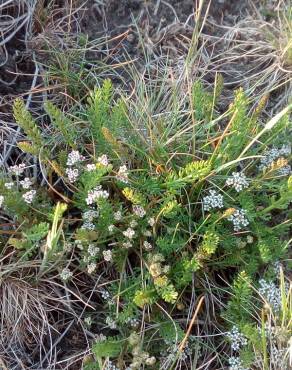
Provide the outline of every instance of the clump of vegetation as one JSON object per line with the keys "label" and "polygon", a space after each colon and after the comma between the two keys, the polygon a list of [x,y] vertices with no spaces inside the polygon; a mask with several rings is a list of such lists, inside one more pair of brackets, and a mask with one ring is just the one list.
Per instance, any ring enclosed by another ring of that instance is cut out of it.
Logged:
{"label": "clump of vegetation", "polygon": [[[38,286],[39,282],[51,279],[59,289],[59,300],[67,302],[67,311],[79,310],[77,316],[91,350],[82,360],[85,369],[128,369],[225,368],[229,366],[230,370],[281,368],[288,367],[288,347],[291,324],[291,288],[283,273],[287,266],[291,217],[289,207],[292,197],[290,105],[263,126],[259,119],[261,104],[251,113],[248,99],[242,89],[238,90],[228,111],[220,115],[215,108],[220,91],[206,92],[200,82],[192,83],[187,94],[176,87],[168,90],[163,101],[158,85],[146,90],[137,88],[137,93],[129,97],[113,88],[110,80],[106,80],[91,93],[85,105],[77,104],[68,116],[49,101],[44,106],[51,124],[50,131],[41,130],[21,100],[14,101],[14,117],[28,138],[18,144],[23,160],[12,163],[7,173],[2,173],[0,183],[0,205],[8,226],[0,233],[3,259],[9,259],[9,267],[1,279],[1,290],[7,279],[20,278],[27,284]],[[27,275],[22,272],[34,261]],[[46,334],[38,344],[43,349]]]}

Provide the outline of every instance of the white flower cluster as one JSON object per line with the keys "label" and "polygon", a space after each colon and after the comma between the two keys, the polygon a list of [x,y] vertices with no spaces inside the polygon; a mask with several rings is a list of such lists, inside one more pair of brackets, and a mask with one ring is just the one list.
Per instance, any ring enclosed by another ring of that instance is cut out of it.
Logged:
{"label": "white flower cluster", "polygon": [[129,241],[122,243],[123,248],[128,249],[133,247],[133,244]]}
{"label": "white flower cluster", "polygon": [[204,197],[203,200],[203,206],[205,211],[210,211],[211,209],[222,208],[223,206],[223,196],[220,194],[216,194],[218,193],[214,190],[210,190],[209,193],[209,195]]}
{"label": "white flower cluster", "polygon": [[96,165],[94,164],[87,164],[86,167],[87,172],[90,172],[95,170],[96,169]]}
{"label": "white flower cluster", "polygon": [[101,297],[105,300],[107,301],[110,300],[111,297],[110,294],[107,290],[102,290],[101,293]]}
{"label": "white flower cluster", "polygon": [[99,217],[99,213],[98,211],[93,209],[90,209],[86,211],[82,214],[82,217],[84,221],[93,222],[94,220],[95,219]]}
{"label": "white flower cluster", "polygon": [[93,244],[89,244],[88,248],[88,252],[91,257],[94,257],[99,253],[100,249]]}
{"label": "white flower cluster", "polygon": [[28,189],[32,186],[33,182],[27,177],[24,178],[24,179],[20,181],[20,185],[24,188],[22,189]]}
{"label": "white flower cluster", "polygon": [[96,263],[92,262],[87,266],[87,271],[90,275],[91,274],[95,271],[97,266]]}
{"label": "white flower cluster", "polygon": [[139,326],[139,320],[135,318],[129,318],[127,321],[131,327],[135,328]]}
{"label": "white flower cluster", "polygon": [[87,316],[84,320],[84,322],[89,328],[92,324],[92,320],[91,316]]}
{"label": "white flower cluster", "polygon": [[103,366],[103,369],[106,370],[120,370],[120,368],[115,365],[111,360],[108,360],[105,366]]}
{"label": "white flower cluster", "polygon": [[246,217],[246,211],[243,209],[239,210],[236,210],[233,214],[228,217],[228,220],[233,222],[234,227],[234,231],[238,231],[247,226],[249,223],[248,219]]}
{"label": "white flower cluster", "polygon": [[115,329],[117,328],[117,324],[116,323],[112,318],[108,316],[107,318],[106,316],[106,321],[105,321],[109,328],[111,329]]}
{"label": "white flower cluster", "polygon": [[109,197],[109,193],[105,190],[104,189],[103,191],[101,186],[97,186],[92,190],[89,191],[87,195],[86,201],[87,205],[90,205],[94,203],[100,199],[106,199]]}
{"label": "white flower cluster", "polygon": [[103,155],[97,158],[98,163],[104,166],[108,166],[109,165],[109,161],[107,155],[103,154]]}
{"label": "white flower cluster", "polygon": [[229,370],[248,370],[248,369],[244,367],[240,358],[238,357],[231,357],[231,359],[230,357],[228,361],[229,363]]}
{"label": "white flower cluster", "polygon": [[110,262],[112,261],[112,251],[110,250],[104,250],[103,252],[103,256],[105,261]]}
{"label": "white flower cluster", "polygon": [[9,167],[8,171],[13,174],[17,176],[21,175],[24,171],[24,170],[26,167],[24,163],[21,164],[12,166]]}
{"label": "white flower cluster", "polygon": [[264,157],[261,158],[260,162],[261,162],[259,167],[261,170],[266,168],[270,166],[274,161],[281,157],[286,157],[290,155],[291,153],[291,146],[289,145],[282,145],[282,147],[280,149],[274,148],[271,149],[265,153]]}
{"label": "white flower cluster", "polygon": [[82,224],[81,229],[85,230],[92,231],[95,229],[95,225],[92,222],[86,221]]}
{"label": "white flower cluster", "polygon": [[67,281],[73,276],[73,274],[68,268],[64,268],[60,274],[60,278],[64,281],[66,282]]}
{"label": "white flower cluster", "polygon": [[152,250],[153,247],[152,246],[148,241],[144,241],[143,243],[143,247],[144,247],[146,251]]}
{"label": "white flower cluster", "polygon": [[67,177],[68,175],[69,182],[74,183],[78,178],[79,174],[79,170],[76,168],[66,168],[66,172],[65,170]]}
{"label": "white flower cluster", "polygon": [[233,186],[237,192],[239,192],[248,187],[249,185],[249,181],[248,183],[247,178],[244,173],[240,172],[234,172],[233,171],[232,176],[228,177],[226,181],[226,185],[231,186]]}
{"label": "white flower cluster", "polygon": [[154,217],[150,217],[148,220],[148,222],[149,226],[153,227],[155,224],[155,218]]}
{"label": "white flower cluster", "polygon": [[124,165],[122,166],[120,166],[118,172],[116,176],[117,180],[121,181],[122,182],[127,184],[129,182],[128,175],[128,170],[126,166]]}
{"label": "white flower cluster", "polygon": [[67,161],[67,166],[72,166],[77,163],[83,161],[85,159],[77,150],[73,150],[68,154]]}
{"label": "white flower cluster", "polygon": [[10,189],[8,190],[12,189],[13,185],[14,187],[14,183],[13,182],[9,182],[4,184],[5,188]]}
{"label": "white flower cluster", "polygon": [[121,211],[118,211],[114,213],[114,220],[119,221],[123,220],[122,219],[122,215]]}
{"label": "white flower cluster", "polygon": [[233,326],[231,330],[227,335],[231,342],[231,346],[232,350],[237,351],[243,346],[247,345],[247,340],[244,336],[244,335],[240,333],[238,327],[234,326]]}
{"label": "white flower cluster", "polygon": [[36,190],[31,190],[27,192],[22,195],[22,197],[27,204],[31,204],[36,194]]}
{"label": "white flower cluster", "polygon": [[134,235],[135,237],[135,232],[132,228],[128,228],[127,230],[123,232],[123,235],[129,239],[133,239]]}
{"label": "white flower cluster", "polygon": [[4,196],[2,195],[0,195],[0,208],[1,208],[4,202]]}
{"label": "white flower cluster", "polygon": [[142,206],[138,205],[134,205],[133,207],[133,211],[135,215],[141,218],[142,218],[146,215],[146,211],[145,210]]}
{"label": "white flower cluster", "polygon": [[281,292],[280,288],[276,287],[276,285],[272,282],[267,282],[266,280],[262,279],[259,282],[260,285],[259,292],[266,300],[274,310],[275,311],[279,311],[279,310],[281,306]]}
{"label": "white flower cluster", "polygon": [[292,170],[290,165],[285,165],[287,166],[284,166],[278,169],[278,171],[277,171],[280,176],[289,176],[291,174]]}

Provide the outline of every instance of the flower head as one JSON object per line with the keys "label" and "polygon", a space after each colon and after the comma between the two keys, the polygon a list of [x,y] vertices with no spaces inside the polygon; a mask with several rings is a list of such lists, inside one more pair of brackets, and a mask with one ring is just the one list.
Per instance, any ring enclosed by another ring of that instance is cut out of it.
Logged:
{"label": "flower head", "polygon": [[233,186],[237,192],[239,192],[245,188],[246,188],[249,186],[249,182],[248,182],[246,177],[244,173],[240,172],[233,172],[231,177],[228,177],[227,181],[226,179],[226,185],[231,186]]}
{"label": "flower head", "polygon": [[31,190],[27,192],[22,195],[22,197],[27,204],[31,204],[36,194],[36,190]]}
{"label": "flower head", "polygon": [[211,209],[222,208],[223,206],[223,196],[220,194],[216,194],[218,193],[214,190],[210,190],[209,193],[209,195],[204,197],[203,200],[203,206],[205,211],[210,211]]}

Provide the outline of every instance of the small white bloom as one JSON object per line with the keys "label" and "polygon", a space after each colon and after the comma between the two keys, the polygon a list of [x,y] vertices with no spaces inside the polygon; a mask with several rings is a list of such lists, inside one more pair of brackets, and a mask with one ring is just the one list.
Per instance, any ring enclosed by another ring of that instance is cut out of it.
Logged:
{"label": "small white bloom", "polygon": [[153,248],[152,246],[148,241],[144,241],[143,244],[143,248],[144,246],[145,250],[149,251],[150,250]]}
{"label": "small white bloom", "polygon": [[243,367],[241,360],[239,357],[232,357],[228,360],[230,367],[229,365],[229,370],[248,370],[248,369]]}
{"label": "small white bloom", "polygon": [[31,190],[27,192],[22,195],[22,197],[26,203],[31,204],[36,194],[36,190]]}
{"label": "small white bloom", "polygon": [[108,316],[106,319],[106,323],[109,327],[111,329],[116,329],[117,326],[115,321],[110,317]]}
{"label": "small white bloom", "polygon": [[272,282],[267,282],[266,280],[262,279],[259,282],[260,285],[259,292],[266,300],[273,309],[275,312],[279,311],[281,307],[282,301],[281,291],[279,287],[278,287]]}
{"label": "small white bloom", "polygon": [[115,227],[115,225],[111,224],[113,225],[109,225],[108,227],[108,231],[111,233],[114,231]]}
{"label": "small white bloom", "polygon": [[130,227],[133,228],[137,227],[138,224],[136,220],[132,220],[130,223]]}
{"label": "small white bloom", "polygon": [[126,166],[124,165],[122,166],[120,166],[118,172],[116,176],[117,179],[122,182],[127,183],[129,182],[128,175],[128,170]]}
{"label": "small white bloom", "polygon": [[27,177],[25,177],[24,180],[21,180],[20,183],[23,188],[24,189],[28,189],[32,186],[33,182]]}
{"label": "small white bloom", "polygon": [[67,163],[65,163],[69,166],[71,166],[79,162],[84,160],[85,158],[76,150],[74,150],[69,153],[67,159]]}
{"label": "small white bloom", "polygon": [[102,166],[107,166],[109,165],[109,161],[107,155],[103,154],[102,156],[98,157],[97,161],[99,162],[97,163],[104,165]]}
{"label": "small white bloom", "polygon": [[102,342],[106,340],[108,338],[106,336],[101,333],[102,334],[97,334],[95,339],[96,339],[97,342]]}
{"label": "small white bloom", "polygon": [[88,248],[88,252],[91,257],[92,257],[96,256],[99,252],[100,251],[99,247],[97,247],[93,244],[89,244]]}
{"label": "small white bloom", "polygon": [[143,235],[147,237],[151,237],[152,235],[151,231],[147,230],[145,230],[144,232],[143,230]]}
{"label": "small white bloom", "polygon": [[246,211],[243,209],[239,210],[236,210],[232,215],[228,217],[228,220],[233,222],[234,227],[234,231],[238,231],[250,224],[249,223],[248,219],[246,217]]}
{"label": "small white bloom", "polygon": [[81,229],[86,230],[93,231],[95,229],[95,225],[91,222],[87,221],[85,221],[81,227]]}
{"label": "small white bloom", "polygon": [[229,177],[226,181],[226,185],[231,186],[233,186],[237,192],[239,192],[243,190],[244,188],[248,188],[249,184],[246,177],[244,173],[240,172],[233,172],[231,177]]}
{"label": "small white bloom", "polygon": [[122,246],[126,249],[128,249],[132,247],[134,245],[129,241],[122,243]]}
{"label": "small white bloom", "polygon": [[0,195],[0,208],[1,208],[4,202],[4,196],[2,195]]}
{"label": "small white bloom", "polygon": [[106,290],[102,290],[101,292],[101,296],[104,300],[109,301],[111,297],[109,292]]}
{"label": "small white bloom", "polygon": [[209,193],[209,195],[204,197],[203,200],[203,206],[205,211],[210,211],[211,209],[222,208],[223,208],[223,196],[220,194],[216,194],[218,193],[214,190],[210,190]]}
{"label": "small white bloom", "polygon": [[10,189],[8,190],[12,189],[13,185],[14,187],[14,183],[12,182],[8,182],[10,183],[6,183],[4,184],[5,188]]}
{"label": "small white bloom", "polygon": [[122,217],[122,215],[121,211],[118,211],[114,213],[114,219],[117,221],[121,221]]}
{"label": "small white bloom", "polygon": [[103,256],[105,261],[110,262],[112,261],[112,251],[110,250],[104,250],[103,252]]}
{"label": "small white bloom", "polygon": [[244,335],[240,333],[238,327],[234,326],[233,326],[231,330],[227,335],[231,342],[231,346],[232,350],[237,351],[243,346],[247,345],[247,340],[244,336]]}
{"label": "small white bloom", "polygon": [[132,239],[134,237],[135,233],[135,232],[132,228],[128,228],[127,230],[123,232],[123,235],[130,239]]}
{"label": "small white bloom", "polygon": [[96,210],[91,209],[89,210],[84,212],[82,215],[83,220],[91,222],[95,219],[98,218],[99,214],[100,213]]}
{"label": "small white bloom", "polygon": [[96,165],[94,164],[87,164],[86,166],[86,170],[89,172],[94,171],[96,169]]}
{"label": "small white bloom", "polygon": [[66,168],[66,173],[70,182],[73,183],[78,179],[79,174],[79,170],[75,168],[76,169],[70,168]]}
{"label": "small white bloom", "polygon": [[60,274],[60,278],[64,281],[68,281],[73,275],[73,274],[68,268],[64,268]]}
{"label": "small white bloom", "polygon": [[149,226],[153,227],[155,224],[155,219],[156,218],[152,217],[148,219],[148,222]]}
{"label": "small white bloom", "polygon": [[91,263],[87,266],[87,271],[90,275],[91,274],[95,271],[97,266],[96,263],[93,262]]}
{"label": "small white bloom", "polygon": [[92,324],[92,320],[91,316],[87,316],[84,320],[85,323],[89,328]]}
{"label": "small white bloom", "polygon": [[145,210],[142,206],[136,205],[133,206],[133,211],[135,215],[141,218],[142,218],[146,215],[146,211]]}
{"label": "small white bloom", "polygon": [[109,197],[109,193],[105,190],[104,189],[103,191],[101,186],[98,186],[94,188],[95,189],[89,191],[86,199],[86,203],[89,205],[91,205],[92,204],[100,199],[106,199]]}
{"label": "small white bloom", "polygon": [[26,167],[24,163],[21,164],[12,166],[11,165],[8,169],[9,172],[17,176],[21,175],[24,171],[24,170]]}
{"label": "small white bloom", "polygon": [[127,323],[129,323],[131,327],[135,328],[139,326],[139,320],[135,318],[129,318],[127,321]]}

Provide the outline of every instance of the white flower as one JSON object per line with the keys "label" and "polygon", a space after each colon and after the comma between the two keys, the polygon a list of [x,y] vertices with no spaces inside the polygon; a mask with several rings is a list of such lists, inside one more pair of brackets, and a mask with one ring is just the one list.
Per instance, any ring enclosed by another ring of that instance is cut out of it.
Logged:
{"label": "white flower", "polygon": [[108,316],[106,319],[106,323],[109,327],[111,329],[116,329],[117,326],[115,321],[110,317]]}
{"label": "white flower", "polygon": [[102,342],[106,340],[108,338],[106,336],[101,333],[102,334],[97,334],[95,339],[96,339],[97,342]]}
{"label": "white flower", "polygon": [[141,218],[142,218],[146,215],[146,211],[145,210],[142,206],[136,205],[133,206],[133,211],[135,215]]}
{"label": "white flower", "polygon": [[242,363],[239,357],[232,357],[228,360],[230,367],[229,365],[229,370],[248,370],[248,369],[243,367]]}
{"label": "white flower", "polygon": [[15,185],[14,184],[13,182],[8,182],[10,183],[6,183],[4,184],[5,188],[9,189],[13,189],[11,188]]}
{"label": "white flower", "polygon": [[118,172],[116,176],[117,179],[122,182],[127,183],[129,182],[128,177],[128,170],[126,166],[124,165],[122,166],[120,166]]}
{"label": "white flower", "polygon": [[76,181],[79,175],[79,171],[78,169],[66,168],[66,173],[70,182],[73,183]]}
{"label": "white flower", "polygon": [[135,232],[132,228],[128,228],[127,230],[123,232],[123,235],[128,238],[131,239],[134,237],[135,233]]}
{"label": "white flower", "polygon": [[33,183],[28,177],[25,177],[24,180],[21,180],[20,183],[24,190],[25,189],[29,189],[30,187]]}
{"label": "white flower", "polygon": [[135,318],[129,318],[127,321],[127,323],[129,323],[131,327],[136,328],[139,324],[139,320]]}
{"label": "white flower", "polygon": [[287,176],[291,174],[292,173],[291,166],[289,165],[285,165],[287,166],[284,166],[278,169],[278,171],[277,171],[280,176]]}
{"label": "white flower", "polygon": [[91,222],[87,221],[85,221],[81,227],[81,229],[86,230],[93,231],[95,229],[95,225]]}
{"label": "white flower", "polygon": [[89,244],[88,248],[88,252],[90,256],[94,257],[95,256],[99,253],[100,249],[93,244]]}
{"label": "white flower", "polygon": [[91,222],[95,219],[98,218],[99,214],[100,213],[96,210],[91,209],[89,210],[84,212],[82,215],[83,220]]}
{"label": "white flower", "polygon": [[276,287],[276,285],[272,282],[268,282],[263,279],[262,278],[259,282],[260,285],[259,292],[266,300],[269,304],[276,312],[280,310],[281,306],[282,299],[281,298],[281,292],[280,288]]}
{"label": "white flower", "polygon": [[123,243],[122,242],[122,246],[127,249],[131,248],[133,245],[130,241],[128,241]]}
{"label": "white flower", "polygon": [[289,145],[281,145],[283,146],[279,149],[275,148],[269,149],[271,150],[266,151],[265,155],[262,157],[260,161],[261,163],[259,167],[262,170],[266,169],[268,167],[276,160],[281,157],[286,157],[290,155],[291,153],[291,146]]}
{"label": "white flower", "polygon": [[233,186],[237,192],[239,192],[245,188],[248,188],[249,184],[246,177],[244,173],[240,172],[233,172],[231,177],[229,177],[226,181],[226,185],[231,186]]}
{"label": "white flower", "polygon": [[102,166],[107,166],[109,165],[109,161],[107,155],[103,154],[103,155],[97,158],[98,163],[104,165]]}
{"label": "white flower", "polygon": [[89,316],[87,316],[84,320],[85,323],[89,328],[92,324],[92,318]]}
{"label": "white flower", "polygon": [[130,227],[133,228],[135,228],[138,224],[136,220],[132,220],[130,223]]}
{"label": "white flower", "polygon": [[9,172],[16,175],[17,176],[21,175],[24,171],[25,167],[26,167],[24,163],[21,164],[12,166],[11,165],[8,169]]}
{"label": "white flower", "polygon": [[67,159],[67,163],[65,163],[69,166],[71,166],[79,162],[84,160],[85,158],[76,150],[74,150],[69,153]]}
{"label": "white flower", "polygon": [[152,235],[152,234],[149,230],[145,230],[144,232],[143,230],[143,235],[147,237],[151,237]]}
{"label": "white flower", "polygon": [[109,197],[109,193],[106,191],[104,189],[103,191],[101,186],[97,186],[92,190],[89,191],[86,199],[86,203],[89,205],[90,205],[102,198],[102,199],[106,199]]}
{"label": "white flower", "polygon": [[0,209],[2,207],[4,200],[4,196],[2,195],[0,195]]}
{"label": "white flower", "polygon": [[31,204],[36,194],[36,190],[31,190],[27,192],[22,195],[22,197],[26,203]]}
{"label": "white flower", "polygon": [[112,251],[110,250],[104,250],[103,252],[103,256],[105,261],[110,262],[112,261]]}
{"label": "white flower", "polygon": [[148,219],[148,222],[149,226],[153,227],[155,224],[155,219],[156,218],[152,217]]}
{"label": "white flower", "polygon": [[122,215],[121,211],[118,211],[114,213],[114,219],[117,221],[121,221],[122,217]]}
{"label": "white flower", "polygon": [[111,233],[114,231],[115,227],[116,226],[112,224],[108,226],[108,231]]}
{"label": "white flower", "polygon": [[234,231],[238,231],[247,226],[249,223],[248,219],[246,217],[246,211],[243,209],[239,210],[236,210],[233,214],[228,217],[228,220],[233,222],[234,227]]}
{"label": "white flower", "polygon": [[239,331],[238,327],[234,326],[233,326],[231,330],[227,335],[231,342],[231,346],[232,350],[237,351],[243,346],[247,345],[247,340]]}
{"label": "white flower", "polygon": [[205,211],[210,211],[211,209],[222,208],[223,206],[223,196],[220,194],[216,194],[218,193],[214,190],[210,190],[209,193],[209,195],[204,197],[203,200],[203,206]]}
{"label": "white flower", "polygon": [[87,271],[90,275],[91,274],[95,271],[97,266],[96,267],[96,263],[93,262],[91,263],[87,266]]}
{"label": "white flower", "polygon": [[144,241],[143,243],[143,247],[144,247],[146,251],[147,249],[147,251],[152,249],[153,248],[151,244],[147,241]]}
{"label": "white flower", "polygon": [[64,281],[68,281],[73,275],[73,274],[68,268],[64,268],[60,274],[60,278]]}
{"label": "white flower", "polygon": [[86,166],[86,170],[89,172],[94,171],[96,169],[96,165],[94,164],[87,164]]}
{"label": "white flower", "polygon": [[111,297],[109,292],[106,290],[102,290],[101,293],[101,297],[105,300],[107,301],[110,300],[110,296]]}

